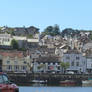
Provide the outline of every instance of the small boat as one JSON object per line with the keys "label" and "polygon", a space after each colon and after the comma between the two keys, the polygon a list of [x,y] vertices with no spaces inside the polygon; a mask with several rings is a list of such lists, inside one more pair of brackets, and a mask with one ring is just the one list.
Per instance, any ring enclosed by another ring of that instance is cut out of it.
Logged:
{"label": "small boat", "polygon": [[45,86],[47,82],[47,79],[46,81],[42,80],[32,80],[31,82],[33,87],[34,86]]}
{"label": "small boat", "polygon": [[73,80],[67,80],[63,81],[60,81],[60,85],[63,86],[75,86],[76,84],[77,83]]}
{"label": "small boat", "polygon": [[92,80],[83,80],[82,82],[82,86],[92,86]]}
{"label": "small boat", "polygon": [[43,84],[47,82],[48,81],[40,80],[33,80],[30,82],[35,83],[42,83]]}

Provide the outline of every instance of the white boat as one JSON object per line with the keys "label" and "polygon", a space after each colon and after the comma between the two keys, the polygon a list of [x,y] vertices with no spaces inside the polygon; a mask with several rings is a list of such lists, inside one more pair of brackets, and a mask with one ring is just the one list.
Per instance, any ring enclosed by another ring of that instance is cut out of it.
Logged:
{"label": "white boat", "polygon": [[48,81],[40,80],[32,80],[33,83],[46,83]]}
{"label": "white boat", "polygon": [[46,81],[42,80],[32,80],[31,82],[33,87],[34,86],[45,86],[47,82],[47,79]]}
{"label": "white boat", "polygon": [[83,81],[82,82],[82,86],[92,86],[92,80],[85,80]]}

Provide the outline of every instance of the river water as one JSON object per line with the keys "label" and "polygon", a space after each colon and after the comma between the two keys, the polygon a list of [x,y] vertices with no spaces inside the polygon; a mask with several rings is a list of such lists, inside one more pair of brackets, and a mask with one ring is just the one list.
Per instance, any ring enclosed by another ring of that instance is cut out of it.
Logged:
{"label": "river water", "polygon": [[92,87],[29,87],[23,86],[25,87],[21,86],[23,87],[19,87],[19,92],[92,92]]}

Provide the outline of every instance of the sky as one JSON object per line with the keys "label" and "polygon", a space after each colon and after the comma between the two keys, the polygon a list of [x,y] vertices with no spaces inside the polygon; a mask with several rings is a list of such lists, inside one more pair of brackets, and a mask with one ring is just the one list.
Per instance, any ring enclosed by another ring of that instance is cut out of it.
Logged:
{"label": "sky", "polygon": [[10,27],[21,27],[26,26],[24,27],[34,26],[41,29],[39,30],[42,31],[48,26],[55,26],[53,25],[57,24],[59,25],[61,30],[67,28],[81,29],[88,30],[92,30],[92,0],[0,0],[0,26],[6,26],[6,25]]}

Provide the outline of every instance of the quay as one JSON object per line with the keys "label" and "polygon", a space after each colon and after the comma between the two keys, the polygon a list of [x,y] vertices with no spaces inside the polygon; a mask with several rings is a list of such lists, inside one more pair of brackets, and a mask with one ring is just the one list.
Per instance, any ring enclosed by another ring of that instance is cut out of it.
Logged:
{"label": "quay", "polygon": [[88,78],[92,78],[92,74],[55,74],[41,73],[7,73],[11,81],[17,84],[22,85],[30,85],[33,79],[34,80],[42,80],[47,81],[48,86],[50,83],[50,85],[54,84],[52,85],[56,84],[54,85],[59,84],[60,81],[68,80],[72,80],[76,81],[80,86],[82,82],[82,80],[87,80]]}

